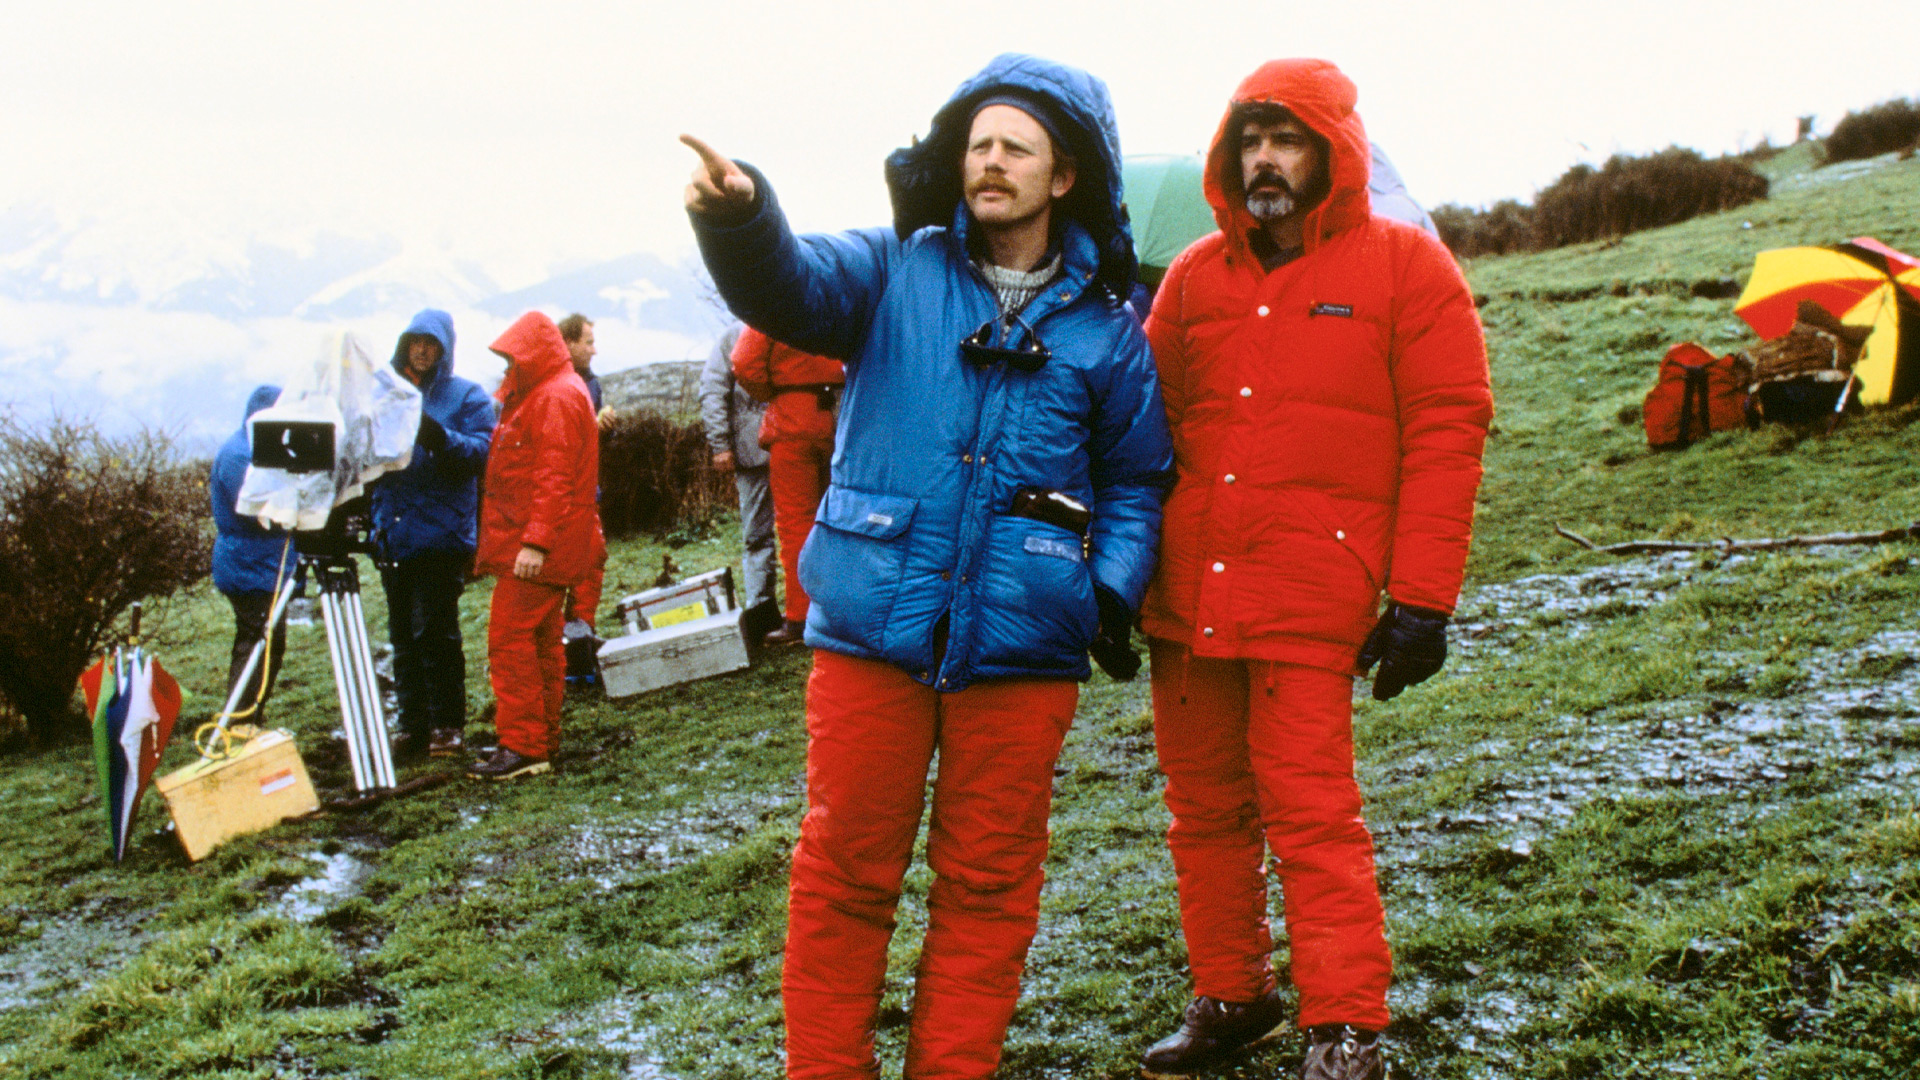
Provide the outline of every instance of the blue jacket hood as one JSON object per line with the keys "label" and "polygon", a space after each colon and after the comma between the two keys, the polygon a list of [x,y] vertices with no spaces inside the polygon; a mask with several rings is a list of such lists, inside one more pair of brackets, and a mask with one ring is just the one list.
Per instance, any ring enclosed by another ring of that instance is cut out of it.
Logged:
{"label": "blue jacket hood", "polygon": [[256,413],[275,404],[282,391],[280,386],[264,383],[252,392],[247,403],[241,434],[244,439],[247,435],[244,424]]}
{"label": "blue jacket hood", "polygon": [[250,417],[275,403],[282,392],[278,385],[261,385],[250,394],[242,424],[217,450],[209,477],[208,488],[216,533],[211,569],[215,587],[225,594],[270,593],[292,575],[297,558],[287,547],[285,532],[263,528],[256,519],[237,514],[235,506],[251,460]]}
{"label": "blue jacket hood", "polygon": [[1040,96],[1057,105],[1070,130],[1064,133],[1068,151],[1079,161],[1078,177],[1072,191],[1058,204],[1063,216],[1079,222],[1092,237],[1099,252],[1099,267],[1094,279],[1122,299],[1128,295],[1136,278],[1137,262],[1123,200],[1119,138],[1109,94],[1104,82],[1079,68],[1027,55],[1008,53],[995,58],[980,72],[962,84],[934,116],[926,138],[892,152],[886,160],[885,172],[893,207],[895,235],[903,239],[925,226],[952,226],[962,199],[960,164],[976,103],[1000,90],[1013,89]]}
{"label": "blue jacket hood", "polygon": [[423,415],[439,423],[446,434],[446,445],[432,452],[416,444],[406,469],[381,477],[371,488],[374,532],[382,557],[399,562],[430,552],[471,553],[475,548],[480,475],[484,470],[496,417],[493,402],[478,385],[453,373],[454,334],[451,316],[438,309],[426,309],[416,314],[397,342],[392,364],[396,372],[406,378],[406,344],[412,335],[426,335],[441,343],[444,355],[421,387]]}
{"label": "blue jacket hood", "polygon": [[442,348],[442,357],[427,381],[429,386],[444,377],[452,369],[455,338],[452,317],[443,310],[428,308],[417,313],[401,336],[397,340],[391,363],[394,369],[405,376],[406,347],[409,336],[426,335],[438,341]]}

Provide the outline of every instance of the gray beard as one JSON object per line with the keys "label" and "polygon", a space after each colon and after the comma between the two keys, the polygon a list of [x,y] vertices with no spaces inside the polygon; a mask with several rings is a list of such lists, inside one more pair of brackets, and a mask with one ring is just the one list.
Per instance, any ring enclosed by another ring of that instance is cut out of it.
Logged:
{"label": "gray beard", "polygon": [[1296,205],[1294,198],[1287,192],[1268,192],[1264,191],[1247,195],[1246,206],[1251,215],[1257,221],[1264,224],[1281,219],[1293,213]]}

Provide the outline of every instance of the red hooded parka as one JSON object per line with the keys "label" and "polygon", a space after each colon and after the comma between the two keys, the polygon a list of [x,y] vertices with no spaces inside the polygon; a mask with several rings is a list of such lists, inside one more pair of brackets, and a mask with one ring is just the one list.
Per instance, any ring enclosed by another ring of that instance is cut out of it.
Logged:
{"label": "red hooded parka", "polygon": [[[584,583],[604,560],[606,550],[597,513],[598,431],[586,386],[574,369],[567,348],[554,323],[546,315],[532,311],[514,323],[490,347],[510,361],[499,392],[503,406],[488,462],[476,565],[479,573],[497,575],[488,626],[490,680],[497,700],[496,726],[501,745],[525,756],[550,760],[557,754],[566,671],[562,633],[566,588]],[[541,550],[545,556],[539,573],[524,581],[514,575],[515,562],[523,546]]]}
{"label": "red hooded parka", "polygon": [[1147,320],[1173,436],[1179,477],[1166,507],[1161,557],[1141,614],[1152,643],[1156,747],[1172,821],[1169,831],[1195,993],[1223,1001],[1250,1002],[1273,989],[1265,853],[1273,851],[1284,896],[1300,1027],[1339,1023],[1377,1030],[1386,1025],[1391,959],[1352,759],[1350,673],[1385,592],[1401,603],[1450,613],[1461,583],[1492,400],[1482,332],[1463,278],[1443,245],[1421,229],[1369,213],[1369,143],[1355,111],[1356,87],[1331,64],[1313,59],[1266,63],[1240,85],[1231,104],[1280,104],[1326,142],[1329,192],[1303,216],[1302,252],[1267,269],[1250,237],[1261,229],[1245,207],[1238,121],[1231,106],[1210,150],[1204,187],[1220,227],[1174,259]]}
{"label": "red hooded parka", "polygon": [[1269,274],[1249,247],[1248,234],[1258,226],[1244,206],[1239,151],[1230,119],[1223,119],[1209,154],[1204,188],[1222,231],[1199,240],[1173,262],[1155,300],[1147,327],[1175,440],[1178,482],[1166,506],[1160,562],[1141,615],[1148,635],[1188,644],[1196,656],[1260,658],[1347,672],[1373,623],[1382,591],[1405,604],[1451,613],[1461,583],[1492,403],[1483,335],[1464,280],[1448,252],[1433,235],[1368,210],[1369,142],[1356,112],[1354,84],[1325,60],[1268,62],[1241,83],[1233,102],[1269,101],[1286,106],[1330,144],[1331,191],[1305,218],[1304,255]]}
{"label": "red hooded parka", "polygon": [[522,545],[545,551],[546,560],[536,582],[564,587],[579,584],[606,552],[597,509],[599,444],[593,409],[584,383],[573,368],[568,350],[551,318],[532,311],[515,322],[490,347],[511,363],[497,394],[503,404],[485,474],[485,495],[476,560],[477,573],[509,576]]}

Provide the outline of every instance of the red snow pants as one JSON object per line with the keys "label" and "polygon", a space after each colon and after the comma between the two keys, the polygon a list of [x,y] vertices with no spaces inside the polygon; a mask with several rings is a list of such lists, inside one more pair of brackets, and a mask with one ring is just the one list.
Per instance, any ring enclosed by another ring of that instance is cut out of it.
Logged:
{"label": "red snow pants", "polygon": [[795,1080],[869,1080],[879,1075],[874,1042],[895,912],[923,809],[928,768],[938,751],[926,858],[936,877],[927,897],[928,925],[917,968],[904,1070],[906,1080],[984,1080],[993,1073],[1018,994],[1026,954],[1037,925],[1055,763],[1077,702],[1078,684],[1066,680],[999,679],[943,695],[891,665],[817,650],[807,692],[807,808],[793,860],[783,985],[789,1077]]}
{"label": "red snow pants", "polygon": [[509,575],[497,576],[491,602],[488,627],[489,675],[497,703],[496,728],[500,745],[529,757],[552,760],[559,748],[561,712],[565,689],[565,659],[563,634],[566,588],[522,580]]}
{"label": "red snow pants", "polygon": [[583,580],[568,589],[565,619],[578,619],[591,627],[595,625],[597,610],[602,593],[605,565],[604,554],[589,567]]}
{"label": "red snow pants", "polygon": [[1388,1024],[1386,997],[1392,966],[1374,872],[1373,849],[1352,767],[1351,676],[1317,668],[1255,660],[1195,657],[1181,644],[1155,638],[1150,642],[1155,733],[1160,768],[1167,778],[1165,800],[1173,819],[1167,835],[1177,874],[1182,923],[1197,994],[1235,1003],[1255,1000],[1273,986],[1265,858],[1269,845],[1277,862],[1291,953],[1291,978],[1299,994],[1299,1027],[1342,1022],[1378,1031]]}
{"label": "red snow pants", "polygon": [[809,598],[801,585],[798,570],[799,554],[809,534],[828,483],[830,462],[833,448],[831,440],[784,439],[769,445],[769,476],[774,506],[780,558],[785,580],[784,619],[804,623],[809,609]]}

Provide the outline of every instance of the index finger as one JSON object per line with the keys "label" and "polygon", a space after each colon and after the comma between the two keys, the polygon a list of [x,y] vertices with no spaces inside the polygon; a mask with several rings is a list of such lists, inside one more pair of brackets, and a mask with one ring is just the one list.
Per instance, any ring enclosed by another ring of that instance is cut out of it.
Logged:
{"label": "index finger", "polygon": [[699,155],[711,178],[718,184],[722,181],[731,167],[731,161],[720,154],[703,141],[689,134],[683,134],[678,137],[682,143],[692,149]]}

